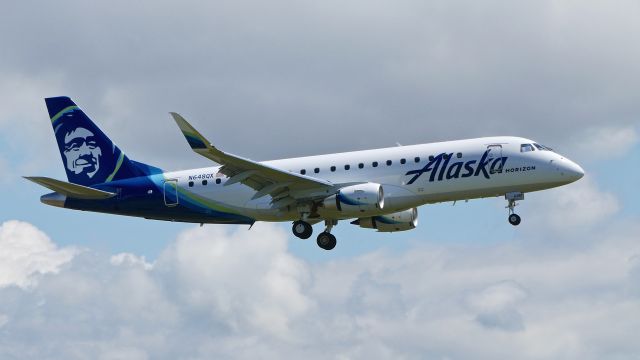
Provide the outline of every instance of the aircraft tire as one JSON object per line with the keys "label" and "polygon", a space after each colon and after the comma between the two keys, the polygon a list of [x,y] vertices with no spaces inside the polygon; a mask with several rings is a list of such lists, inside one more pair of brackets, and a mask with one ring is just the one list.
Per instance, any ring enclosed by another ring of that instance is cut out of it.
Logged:
{"label": "aircraft tire", "polygon": [[293,222],[292,230],[293,234],[297,237],[301,239],[307,239],[312,235],[313,231],[313,230],[312,226],[308,223],[304,221],[300,220]]}
{"label": "aircraft tire", "polygon": [[508,218],[509,223],[515,226],[519,225],[521,222],[521,218],[519,215],[515,214],[510,214]]}
{"label": "aircraft tire", "polygon": [[317,243],[319,247],[325,250],[331,250],[336,246],[337,242],[336,237],[330,233],[326,232],[323,232],[318,235],[317,239]]}

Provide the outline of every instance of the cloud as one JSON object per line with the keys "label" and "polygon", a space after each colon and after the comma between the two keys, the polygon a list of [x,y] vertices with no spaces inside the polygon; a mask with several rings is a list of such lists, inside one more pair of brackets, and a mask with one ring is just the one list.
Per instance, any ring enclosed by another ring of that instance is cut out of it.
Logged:
{"label": "cloud", "polygon": [[524,330],[524,326],[522,316],[516,309],[517,304],[527,297],[527,293],[520,285],[513,281],[504,281],[489,286],[480,291],[470,295],[468,301],[472,309],[478,312],[476,319],[480,324],[489,328],[500,328],[506,330]]}
{"label": "cloud", "polygon": [[110,263],[115,266],[127,266],[136,267],[140,266],[146,270],[151,270],[154,264],[149,263],[144,256],[139,257],[133,254],[127,253],[120,253],[115,255],[111,256]]}
{"label": "cloud", "polygon": [[35,285],[38,275],[60,271],[60,267],[72,260],[77,253],[77,249],[69,248],[58,249],[48,236],[30,224],[14,220],[5,222],[0,225],[0,288],[13,285],[24,288]]}
{"label": "cloud", "polygon": [[635,126],[620,126],[610,125],[608,126],[598,126],[590,127],[579,132],[578,136],[575,136],[570,145],[571,153],[586,161],[591,160],[603,160],[618,157],[625,154],[638,144],[639,136]]}
{"label": "cloud", "polygon": [[180,300],[184,305],[213,315],[232,331],[242,331],[251,330],[284,337],[290,336],[289,320],[305,312],[313,306],[313,302],[301,293],[309,277],[303,263],[286,253],[286,234],[274,227],[261,227],[259,236],[253,231],[239,230],[229,236],[222,227],[212,227],[189,230],[180,235],[174,244],[163,253],[154,266],[154,271],[166,275],[175,291],[181,295]]}
{"label": "cloud", "polygon": [[583,179],[568,186],[549,190],[539,194],[534,194],[530,196],[532,200],[531,207],[534,211],[527,215],[527,221],[531,221],[534,229],[548,229],[567,234],[588,232],[610,220],[619,211],[621,206],[618,199],[613,193],[600,190],[593,177],[586,175]]}
{"label": "cloud", "polygon": [[[602,126],[625,129],[638,123],[639,103],[635,84],[640,83],[640,46],[633,36],[640,28],[634,16],[638,3],[626,0],[614,7],[602,1],[540,1],[524,3],[457,1],[446,2],[326,1],[314,4],[275,0],[266,5],[259,1],[184,2],[180,7],[167,0],[133,6],[121,0],[106,4],[93,4],[90,10],[78,0],[66,0],[52,4],[40,4],[37,9],[21,1],[11,5],[11,16],[0,25],[4,54],[0,69],[6,84],[0,87],[6,110],[0,123],[16,123],[16,119],[27,119],[30,133],[41,132],[52,139],[41,97],[66,94],[73,97],[131,157],[169,168],[208,164],[191,153],[166,112],[180,111],[220,147],[257,160],[385,146],[501,134],[523,135],[559,149],[577,129]],[[288,144],[284,147],[264,145],[264,131],[271,131],[269,144]],[[299,136],[301,124],[308,136]],[[22,29],[20,38],[11,30]],[[126,6],[127,12],[113,10]]]}
{"label": "cloud", "polygon": [[287,252],[287,235],[277,227],[262,223],[250,230],[217,226],[190,229],[182,233],[152,264],[130,253],[111,256],[88,251],[77,254],[56,272],[46,273],[28,287],[5,287],[0,290],[0,357],[7,358],[233,358],[278,358],[289,357],[353,359],[366,358],[521,358],[595,359],[634,356],[640,349],[633,335],[638,324],[637,259],[640,254],[636,236],[639,229],[637,220],[621,232],[613,226],[596,236],[599,241],[585,241],[580,246],[559,251],[551,245],[557,238],[534,251],[524,242],[484,246],[420,246],[403,253],[392,254],[379,251],[351,259],[308,264]]}

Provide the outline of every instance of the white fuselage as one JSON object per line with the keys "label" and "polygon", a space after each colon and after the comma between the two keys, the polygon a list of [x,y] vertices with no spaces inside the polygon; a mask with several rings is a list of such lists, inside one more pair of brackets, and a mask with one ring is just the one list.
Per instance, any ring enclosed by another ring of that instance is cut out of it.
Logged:
{"label": "white fuselage", "polygon": [[[552,151],[533,147],[534,141],[518,137],[489,137],[483,138],[425,144],[267,161],[262,163],[285,170],[325,180],[337,185],[367,182],[382,184],[384,190],[385,208],[379,211],[381,215],[416,207],[424,204],[504,195],[511,192],[531,192],[568,184],[582,177],[583,171],[577,164]],[[282,221],[299,219],[299,209],[289,207],[274,209],[270,195],[252,200],[257,191],[239,182],[225,187],[226,177],[218,173],[219,166],[164,173],[165,179],[176,179],[179,187],[260,221]],[[521,152],[523,144],[530,144],[534,151]]]}

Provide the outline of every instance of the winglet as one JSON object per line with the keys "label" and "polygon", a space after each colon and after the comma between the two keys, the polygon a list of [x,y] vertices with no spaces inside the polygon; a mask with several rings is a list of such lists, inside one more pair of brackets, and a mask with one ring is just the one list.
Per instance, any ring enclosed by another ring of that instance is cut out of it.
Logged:
{"label": "winglet", "polygon": [[26,179],[59,193],[68,197],[80,199],[84,199],[97,200],[110,198],[115,196],[117,194],[96,189],[77,184],[62,181],[45,177],[23,177]]}
{"label": "winglet", "polygon": [[192,126],[180,115],[174,112],[169,112],[175,121],[185,137],[190,146],[194,150],[207,149],[211,147],[210,142],[203,136]]}

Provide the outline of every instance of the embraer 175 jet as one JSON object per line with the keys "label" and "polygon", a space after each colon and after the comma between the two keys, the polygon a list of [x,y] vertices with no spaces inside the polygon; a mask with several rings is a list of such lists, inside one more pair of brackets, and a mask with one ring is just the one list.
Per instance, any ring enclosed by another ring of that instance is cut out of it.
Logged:
{"label": "embraer 175 jet", "polygon": [[312,225],[324,221],[326,227],[317,237],[317,243],[322,249],[332,250],[337,242],[331,230],[339,221],[354,219],[351,224],[381,232],[405,231],[417,227],[417,207],[426,204],[498,196],[504,196],[507,201],[508,221],[517,226],[522,219],[513,211],[517,201],[524,199],[524,193],[552,188],[576,181],[585,174],[579,165],[532,140],[518,137],[491,137],[258,162],[222,151],[214,146],[182,117],[175,113],[171,114],[193,151],[219,164],[213,167],[169,172],[130,159],[67,97],[52,97],[45,100],[69,182],[43,177],[26,177],[30,180],[55,191],[41,197],[42,203],[65,208],[190,223],[251,224],[257,221],[293,221],[292,231],[297,238],[308,239],[313,233]]}

